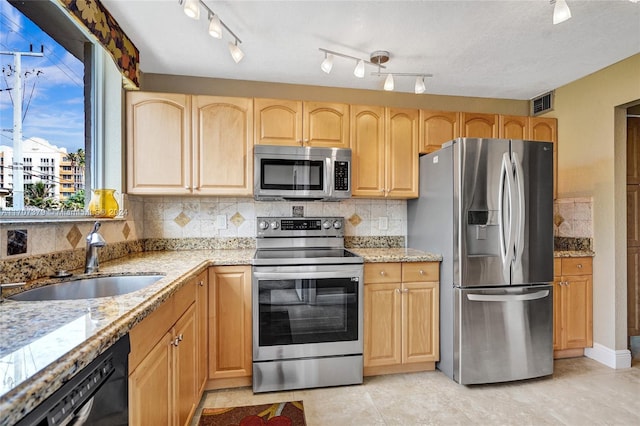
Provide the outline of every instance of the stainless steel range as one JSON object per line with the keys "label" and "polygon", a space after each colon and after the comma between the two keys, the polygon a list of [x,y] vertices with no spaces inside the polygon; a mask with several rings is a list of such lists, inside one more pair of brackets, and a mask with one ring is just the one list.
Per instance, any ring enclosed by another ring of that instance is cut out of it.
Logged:
{"label": "stainless steel range", "polygon": [[257,222],[257,249],[253,264],[252,284],[253,310],[253,392],[260,392],[363,383],[363,259],[344,249],[343,217],[294,218],[290,217],[258,217]]}

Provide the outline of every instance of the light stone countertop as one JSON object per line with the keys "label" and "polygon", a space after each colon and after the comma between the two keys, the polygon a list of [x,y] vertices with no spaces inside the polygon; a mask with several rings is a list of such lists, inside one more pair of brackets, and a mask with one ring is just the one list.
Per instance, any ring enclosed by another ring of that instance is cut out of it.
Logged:
{"label": "light stone countertop", "polygon": [[440,255],[409,248],[348,248],[348,250],[364,258],[365,262],[369,263],[392,262],[437,262],[442,261],[442,256]]}
{"label": "light stone countertop", "polygon": [[586,257],[594,257],[595,253],[592,251],[574,251],[567,250],[563,251],[554,251],[554,257],[557,258],[565,258]]}

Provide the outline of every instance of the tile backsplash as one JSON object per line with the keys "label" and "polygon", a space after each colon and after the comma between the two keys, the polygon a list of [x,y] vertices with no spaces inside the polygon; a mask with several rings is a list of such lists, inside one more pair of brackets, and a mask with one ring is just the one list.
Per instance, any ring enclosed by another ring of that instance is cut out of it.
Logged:
{"label": "tile backsplash", "polygon": [[554,203],[554,237],[560,237],[583,238],[593,238],[593,203],[592,198],[565,198],[563,199],[557,199]]}

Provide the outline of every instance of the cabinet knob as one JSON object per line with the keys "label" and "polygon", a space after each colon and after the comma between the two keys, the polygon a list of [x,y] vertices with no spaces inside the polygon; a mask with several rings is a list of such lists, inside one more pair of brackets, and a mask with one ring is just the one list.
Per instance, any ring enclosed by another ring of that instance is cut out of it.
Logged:
{"label": "cabinet knob", "polygon": [[387,275],[386,274],[386,273],[383,269],[381,272],[380,270],[380,275],[383,276]]}
{"label": "cabinet knob", "polygon": [[198,283],[199,286],[203,287],[204,285],[203,279],[202,281],[201,279]]}
{"label": "cabinet knob", "polygon": [[176,347],[178,346],[180,342],[178,338],[177,337],[172,341],[172,345]]}
{"label": "cabinet knob", "polygon": [[185,185],[185,189],[189,190],[190,188],[191,187],[187,185],[186,187]]}
{"label": "cabinet knob", "polygon": [[425,274],[424,270],[420,269],[419,272],[420,275],[425,275]]}
{"label": "cabinet knob", "polygon": [[180,334],[178,337],[178,341],[182,341],[184,337],[183,334]]}
{"label": "cabinet knob", "polygon": [[406,289],[403,289],[403,293],[409,293],[409,289],[408,288],[404,288]]}
{"label": "cabinet knob", "polygon": [[401,293],[401,289],[397,288],[396,287],[395,291],[398,295],[399,294]]}
{"label": "cabinet knob", "polygon": [[580,269],[584,266],[582,264],[578,264],[577,267],[579,269]]}

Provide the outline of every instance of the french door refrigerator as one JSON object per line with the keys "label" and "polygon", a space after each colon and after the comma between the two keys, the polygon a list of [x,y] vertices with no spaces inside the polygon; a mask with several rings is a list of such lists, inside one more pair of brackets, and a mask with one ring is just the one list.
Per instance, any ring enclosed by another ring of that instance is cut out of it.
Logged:
{"label": "french door refrigerator", "polygon": [[511,381],[548,375],[553,372],[553,149],[552,143],[502,139],[459,138],[444,144],[442,149],[420,158],[419,198],[407,201],[408,247],[442,254],[440,300],[440,360],[436,367],[461,385]]}

